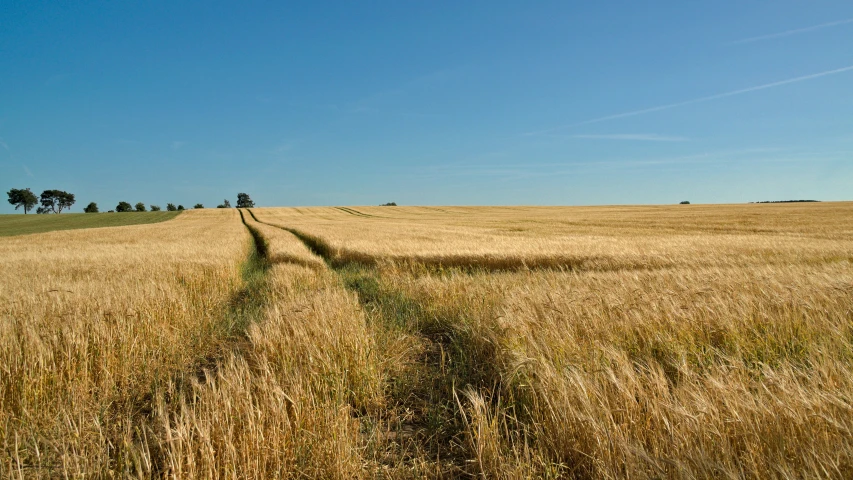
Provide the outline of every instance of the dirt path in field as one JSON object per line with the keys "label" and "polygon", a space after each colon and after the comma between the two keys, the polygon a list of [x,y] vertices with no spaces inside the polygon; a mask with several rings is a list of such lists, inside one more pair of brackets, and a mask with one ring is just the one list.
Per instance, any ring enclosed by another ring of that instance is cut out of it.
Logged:
{"label": "dirt path in field", "polygon": [[411,355],[390,371],[387,388],[387,409],[363,422],[371,429],[365,433],[374,445],[368,449],[375,452],[372,460],[393,477],[406,476],[437,478],[479,476],[480,472],[463,405],[467,402],[462,391],[470,388],[487,394],[495,389],[500,380],[489,366],[474,365],[471,350],[481,350],[481,345],[472,345],[473,338],[459,331],[457,319],[437,318],[429,307],[408,296],[374,266],[361,263],[335,261],[326,243],[293,229],[267,224],[292,233],[314,253],[324,259],[331,270],[337,274],[343,286],[355,294],[369,322],[383,337],[404,338],[412,344]]}
{"label": "dirt path in field", "polygon": [[[174,414],[181,403],[180,397],[191,398],[194,390],[193,381],[203,384],[215,377],[226,357],[233,353],[243,351],[250,347],[246,332],[248,327],[259,318],[265,306],[265,297],[264,292],[267,287],[267,272],[270,267],[263,241],[246,225],[245,218],[240,210],[240,219],[251,235],[252,243],[249,253],[242,266],[243,287],[233,293],[224,310],[213,334],[217,337],[217,344],[214,350],[197,359],[184,370],[176,372],[172,379],[175,391],[168,393],[168,400],[164,403],[165,411],[159,414],[165,414],[167,418]],[[155,445],[151,450],[150,474],[152,478],[166,477],[169,470],[168,450]],[[137,409],[146,419],[145,423],[149,424],[163,419],[156,419],[154,412],[158,410],[157,400],[153,392],[139,403]],[[161,432],[160,425],[149,425],[148,429],[153,432]],[[168,443],[167,439],[161,438],[157,441]]]}
{"label": "dirt path in field", "polygon": [[205,377],[216,370],[222,359],[231,352],[247,347],[246,328],[260,316],[265,304],[265,297],[263,293],[266,288],[266,277],[270,264],[263,239],[247,225],[242,212],[240,212],[241,221],[249,232],[252,238],[252,246],[248,256],[242,267],[242,275],[245,285],[231,296],[227,309],[223,315],[222,323],[223,341],[217,352],[203,359],[196,368],[197,376],[200,381],[204,381]]}
{"label": "dirt path in field", "polygon": [[357,210],[345,207],[334,207],[337,209],[346,213],[357,216],[369,218],[374,217],[373,215],[372,215],[357,211]]}

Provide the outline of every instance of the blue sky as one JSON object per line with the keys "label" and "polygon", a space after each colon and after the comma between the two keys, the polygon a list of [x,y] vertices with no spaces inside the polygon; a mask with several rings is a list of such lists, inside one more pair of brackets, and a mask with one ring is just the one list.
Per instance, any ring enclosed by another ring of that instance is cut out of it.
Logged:
{"label": "blue sky", "polygon": [[[120,201],[212,206],[245,190],[261,205],[368,205],[394,201],[400,204],[588,204],[716,203],[803,198],[853,200],[853,1],[765,1],[437,2],[47,2],[6,0],[0,4],[0,188],[64,189],[77,194],[76,212],[91,200],[108,210]],[[15,211],[3,200],[0,214]]]}

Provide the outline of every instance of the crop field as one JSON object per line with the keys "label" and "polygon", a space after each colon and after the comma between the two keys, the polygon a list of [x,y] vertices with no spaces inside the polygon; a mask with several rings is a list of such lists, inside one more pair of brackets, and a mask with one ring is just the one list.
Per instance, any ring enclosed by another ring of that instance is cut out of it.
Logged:
{"label": "crop field", "polygon": [[68,213],[59,215],[38,215],[34,214],[26,215],[5,214],[0,216],[0,237],[22,235],[61,230],[83,229],[105,227],[148,224],[162,222],[173,218],[182,212],[158,211],[156,212],[131,212],[87,214]]}
{"label": "crop field", "polygon": [[163,223],[0,237],[0,476],[12,478],[96,477],[185,478],[853,478],[853,203],[606,207],[340,207],[192,210]]}

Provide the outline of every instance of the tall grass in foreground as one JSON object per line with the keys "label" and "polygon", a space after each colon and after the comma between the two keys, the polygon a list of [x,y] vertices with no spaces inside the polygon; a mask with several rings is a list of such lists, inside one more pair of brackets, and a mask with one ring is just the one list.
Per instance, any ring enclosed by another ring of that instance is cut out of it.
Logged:
{"label": "tall grass in foreground", "polygon": [[482,472],[489,477],[555,475],[588,478],[791,478],[818,477],[849,478],[853,471],[853,272],[848,262],[817,266],[801,265],[747,269],[683,269],[635,273],[585,273],[535,272],[483,275],[419,273],[387,268],[382,280],[424,307],[430,317],[446,326],[457,344],[466,349],[472,369],[493,365],[494,373],[458,390],[472,448]]}
{"label": "tall grass in foreground", "polygon": [[[756,219],[726,209],[690,219],[681,231],[673,217],[663,221],[666,234],[645,229],[619,209],[602,209],[613,224],[578,227],[579,247],[569,237],[523,246],[530,237],[561,237],[549,230],[556,220],[535,209],[491,209],[488,218],[466,227],[476,209],[447,209],[453,228],[433,228],[443,220],[435,218],[406,230],[412,215],[392,209],[303,213],[297,229],[313,232],[312,246],[330,257],[331,270],[291,233],[242,217],[261,243],[264,258],[249,255],[250,236],[234,209],[191,211],[166,224],[0,239],[0,477],[264,478],[437,478],[479,476],[486,478],[848,478],[853,476],[853,254],[845,220],[833,221],[847,206],[822,207],[809,232],[778,218]],[[576,270],[524,270],[529,253],[557,256],[556,244],[576,248],[566,254],[591,257]],[[456,269],[424,262],[417,252],[443,241],[453,258],[475,260]],[[352,251],[370,261],[347,263],[341,243],[368,245],[375,232],[392,243]],[[497,246],[509,246],[495,261],[512,260],[516,272],[495,272],[481,262]],[[486,244],[494,228],[532,228],[531,232],[506,233],[506,243]],[[350,219],[333,240],[325,236],[342,215]],[[394,241],[392,228],[370,226],[390,219],[399,227]],[[735,217],[748,224],[725,227]],[[467,227],[470,234],[447,239]]]}
{"label": "tall grass in foreground", "polygon": [[[664,478],[853,477],[853,329],[853,277],[849,203],[787,209],[725,206],[686,211],[680,207],[571,209],[456,209],[423,215],[414,208],[382,212],[361,208],[358,214],[327,209],[255,210],[258,219],[293,228],[336,265],[349,287],[357,291],[377,338],[409,338],[411,348],[399,360],[400,370],[387,372],[385,423],[396,426],[389,442],[372,442],[369,449],[408,458],[391,470],[395,476],[480,474],[487,477]],[[557,266],[557,271],[523,269],[525,265]],[[509,268],[520,272],[488,273]]]}
{"label": "tall grass in foreground", "polygon": [[193,381],[191,395],[172,411],[161,405],[166,431],[167,476],[180,478],[353,478],[363,476],[367,470],[362,454],[368,441],[358,417],[377,411],[383,405],[382,358],[355,298],[343,288],[331,272],[286,263],[273,266],[268,275],[265,308],[260,321],[250,326],[247,345],[224,361],[215,372],[207,372],[203,381]]}
{"label": "tall grass in foreground", "polygon": [[0,239],[0,407],[0,476],[11,478],[151,475],[157,468],[158,430],[152,419],[155,401],[162,389],[177,378],[194,375],[198,365],[219,354],[221,342],[232,333],[223,315],[241,283],[240,265],[246,258],[249,237],[234,210],[187,212],[172,221],[153,225],[69,231]]}
{"label": "tall grass in foreground", "polygon": [[163,475],[181,478],[418,478],[462,474],[469,470],[460,455],[442,443],[453,438],[454,428],[440,423],[450,419],[442,411],[452,397],[451,386],[434,366],[420,364],[431,349],[430,340],[424,337],[403,298],[388,298],[371,272],[356,269],[331,272],[289,232],[246,222],[260,232],[269,258],[280,259],[268,270],[263,291],[263,310],[257,321],[249,326],[246,343],[191,385],[178,403],[164,404],[157,410],[165,429],[161,445],[166,459]]}

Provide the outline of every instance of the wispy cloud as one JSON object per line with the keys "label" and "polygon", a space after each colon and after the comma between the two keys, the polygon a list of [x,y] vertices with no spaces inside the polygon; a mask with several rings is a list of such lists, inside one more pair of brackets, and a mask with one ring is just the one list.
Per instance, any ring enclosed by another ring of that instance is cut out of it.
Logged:
{"label": "wispy cloud", "polygon": [[0,146],[1,146],[7,151],[9,151],[9,149],[8,145],[4,142],[2,138],[0,138]]}
{"label": "wispy cloud", "polygon": [[34,176],[30,170],[29,170],[27,166],[22,164],[23,169],[28,176],[34,178]]}
{"label": "wispy cloud", "polygon": [[797,77],[765,84],[688,100],[637,110],[620,113],[601,117],[533,132],[528,132],[523,135],[529,136],[547,134],[561,130],[580,126],[604,122],[617,119],[636,116],[714,100],[735,96],[785,85],[792,84],[846,72],[853,71],[853,65],[845,67]]}
{"label": "wispy cloud", "polygon": [[171,147],[173,150],[177,150],[188,144],[188,142],[184,141],[174,141],[171,143]]}
{"label": "wispy cloud", "polygon": [[836,162],[850,158],[852,151],[824,151],[794,150],[772,147],[759,147],[731,150],[710,151],[671,157],[654,157],[640,158],[618,157],[599,160],[567,160],[563,162],[543,163],[516,163],[436,164],[423,167],[410,174],[419,178],[470,177],[494,177],[504,179],[516,179],[572,175],[582,172],[607,171],[630,169],[681,168],[695,168],[703,165],[790,164],[812,164],[816,162]]}
{"label": "wispy cloud", "polygon": [[673,142],[685,142],[690,140],[690,138],[678,136],[671,136],[655,134],[578,134],[576,135],[571,135],[571,138],[583,139],[606,140],[631,141]]}
{"label": "wispy cloud", "polygon": [[790,36],[814,31],[841,25],[849,24],[853,23],[853,18],[849,18],[847,19],[839,20],[801,28],[793,29],[775,33],[745,38],[729,42],[727,45],[734,45],[750,43]]}

